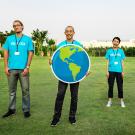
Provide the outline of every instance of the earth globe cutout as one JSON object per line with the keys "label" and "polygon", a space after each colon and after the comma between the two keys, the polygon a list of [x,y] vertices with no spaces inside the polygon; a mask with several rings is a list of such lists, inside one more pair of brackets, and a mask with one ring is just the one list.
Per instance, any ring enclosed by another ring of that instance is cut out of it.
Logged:
{"label": "earth globe cutout", "polygon": [[81,81],[85,78],[87,73],[89,72],[91,63],[90,59],[85,49],[80,46],[73,44],[67,44],[57,49],[54,53],[52,57],[52,61],[51,68],[54,75],[57,79],[65,83],[76,83]]}

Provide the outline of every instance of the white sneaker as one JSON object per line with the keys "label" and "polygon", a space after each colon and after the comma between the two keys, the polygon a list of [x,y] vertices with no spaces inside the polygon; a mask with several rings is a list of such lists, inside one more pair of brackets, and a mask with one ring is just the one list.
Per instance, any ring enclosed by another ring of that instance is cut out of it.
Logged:
{"label": "white sneaker", "polygon": [[106,106],[107,107],[111,107],[112,103],[113,102],[109,101],[108,102]]}
{"label": "white sneaker", "polygon": [[121,107],[125,108],[126,107],[124,101],[121,101]]}

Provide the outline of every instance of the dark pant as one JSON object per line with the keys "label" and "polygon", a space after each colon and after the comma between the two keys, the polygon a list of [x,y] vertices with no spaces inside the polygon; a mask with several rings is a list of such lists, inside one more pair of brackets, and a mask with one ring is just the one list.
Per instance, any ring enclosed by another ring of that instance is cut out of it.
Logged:
{"label": "dark pant", "polygon": [[9,71],[10,75],[8,78],[9,92],[9,97],[10,95],[9,102],[9,109],[16,110],[16,96],[17,84],[18,80],[20,81],[22,92],[22,108],[24,112],[26,112],[30,111],[30,101],[29,86],[29,74],[28,74],[25,76],[22,75],[23,70],[11,70]]}
{"label": "dark pant", "polygon": [[109,72],[108,84],[109,86],[108,94],[108,98],[113,98],[113,89],[115,78],[116,78],[117,85],[118,91],[118,98],[123,98],[123,82],[122,73],[116,72]]}
{"label": "dark pant", "polygon": [[[58,91],[55,103],[54,114],[54,118],[55,118],[59,119],[61,115],[62,107],[66,91],[68,84],[63,82],[59,81],[58,86]],[[70,84],[71,99],[70,108],[69,117],[75,117],[75,116],[77,109],[78,93],[79,83],[73,83],[75,84]]]}

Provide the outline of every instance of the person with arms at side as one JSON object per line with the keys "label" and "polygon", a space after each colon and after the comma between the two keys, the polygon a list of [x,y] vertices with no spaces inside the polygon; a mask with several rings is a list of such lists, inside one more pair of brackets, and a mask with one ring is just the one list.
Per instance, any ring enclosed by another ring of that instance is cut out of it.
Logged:
{"label": "person with arms at side", "polygon": [[113,47],[107,50],[105,57],[107,60],[107,76],[109,88],[108,91],[108,100],[109,98],[107,105],[105,106],[110,107],[111,107],[112,103],[113,93],[113,89],[115,78],[116,78],[117,85],[118,89],[118,98],[120,99],[120,103],[121,107],[123,107],[124,109],[125,106],[123,98],[123,86],[124,70],[124,62],[125,56],[124,52],[120,47],[119,49],[119,45],[121,41],[119,37],[114,37],[112,41]]}
{"label": "person with arms at side", "polygon": [[6,113],[1,117],[5,118],[14,115],[16,112],[16,97],[17,83],[19,79],[22,91],[22,109],[24,113],[24,117],[26,118],[30,117],[30,102],[29,79],[29,70],[33,55],[34,50],[32,40],[31,38],[27,36],[22,33],[24,28],[24,27],[23,23],[19,20],[15,20],[13,23],[13,27],[15,32],[15,34],[7,37],[5,44],[3,45],[4,53],[4,58],[5,72],[7,76],[8,80],[9,92],[9,105],[7,113]]}

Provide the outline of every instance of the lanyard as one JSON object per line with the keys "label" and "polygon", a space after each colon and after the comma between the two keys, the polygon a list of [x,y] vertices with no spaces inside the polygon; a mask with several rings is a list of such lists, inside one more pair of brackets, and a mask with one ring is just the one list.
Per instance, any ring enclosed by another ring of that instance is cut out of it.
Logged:
{"label": "lanyard", "polygon": [[[74,40],[73,40],[71,44],[74,44]],[[65,40],[66,44],[68,44],[67,39],[66,42]]]}
{"label": "lanyard", "polygon": [[118,48],[116,54],[113,48],[113,52],[115,56],[116,59],[118,52]]}
{"label": "lanyard", "polygon": [[16,46],[17,46],[16,51],[17,53],[18,51],[18,46],[22,39],[23,35],[21,37],[19,41],[17,43],[17,38],[15,34]]}

